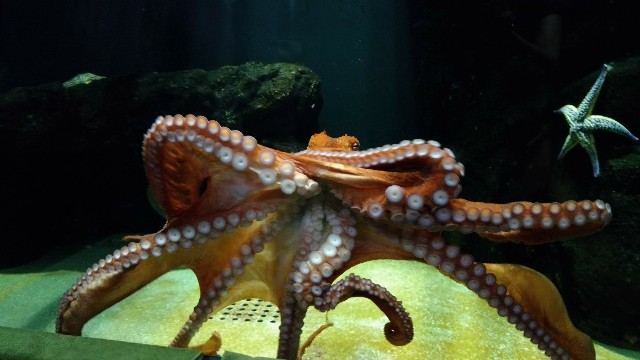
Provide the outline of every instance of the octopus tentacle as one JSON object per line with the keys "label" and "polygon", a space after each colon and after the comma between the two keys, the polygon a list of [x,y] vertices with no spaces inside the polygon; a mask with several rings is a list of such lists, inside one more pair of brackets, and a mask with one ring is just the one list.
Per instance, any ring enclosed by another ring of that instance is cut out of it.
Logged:
{"label": "octopus tentacle", "polygon": [[[569,317],[565,306],[557,289],[549,279],[532,269],[522,266],[510,264],[485,264],[487,271],[495,275],[497,283],[504,284],[508,290],[507,295],[502,298],[502,304],[498,307],[498,311],[501,316],[506,316],[508,321],[513,324],[533,343],[548,356],[555,359],[567,359],[586,360],[595,359],[595,350],[591,338],[574,327]],[[510,303],[510,299],[514,299],[508,314],[503,315],[507,309],[506,303]],[[531,293],[544,294],[544,296],[530,296]],[[521,303],[522,309],[515,305]]]}
{"label": "octopus tentacle", "polygon": [[[302,268],[307,270],[305,275],[309,276],[310,268],[305,259],[311,252],[318,248],[318,243],[322,237],[323,223],[324,218],[322,204],[312,200],[311,204],[303,214],[300,220],[300,232],[296,254],[289,271],[289,277],[284,302],[281,307],[281,324],[279,330],[278,357],[289,359],[297,356],[303,322],[310,299],[303,294],[304,287],[302,284],[304,275],[301,272],[294,270]],[[303,268],[303,264],[307,266]]]}
{"label": "octopus tentacle", "polygon": [[[202,290],[209,288],[204,284],[211,284],[227,286],[231,283],[244,264],[251,261],[254,255],[262,250],[262,242],[269,238],[251,235],[268,229],[272,214],[265,222],[242,227],[228,223],[215,231],[218,216],[208,222],[201,221],[197,226],[187,225],[181,228],[169,227],[159,233],[142,236],[138,242],[131,242],[101,259],[86,271],[73,287],[67,291],[59,308],[56,329],[61,333],[79,335],[84,324],[95,315],[136,291],[168,271],[184,266],[192,269],[198,278]],[[215,254],[222,252],[236,255],[227,263],[215,260]],[[245,242],[228,241],[230,235],[242,235],[249,240]],[[216,300],[214,295],[208,300]]]}
{"label": "octopus tentacle", "polygon": [[318,184],[298,171],[285,154],[258,145],[254,138],[221,126],[218,122],[201,117],[175,115],[158,118],[146,134],[143,147],[146,171],[154,196],[169,218],[187,217],[192,213],[204,214],[217,212],[244,204],[253,204],[281,200],[294,193],[311,195],[317,192]]}
{"label": "octopus tentacle", "polygon": [[322,303],[316,304],[316,308],[321,311],[327,311],[333,309],[341,302],[351,297],[364,297],[375,303],[386,315],[389,321],[384,327],[384,333],[387,340],[394,345],[399,346],[408,344],[413,338],[413,325],[410,317],[400,302],[385,288],[375,283],[368,279],[362,278],[354,274],[349,274],[346,278],[339,281],[324,292],[322,298]]}
{"label": "octopus tentacle", "polygon": [[330,285],[330,279],[334,278],[334,273],[340,273],[344,263],[350,260],[357,233],[354,219],[348,210],[335,211],[332,207],[326,204],[316,203],[310,209],[308,216],[303,222],[308,221],[305,227],[310,230],[304,237],[296,259],[293,264],[291,274],[291,287],[296,300],[314,304],[314,301],[318,301],[323,293],[323,287]]}
{"label": "octopus tentacle", "polygon": [[[410,258],[400,250],[396,252],[390,251],[385,240],[376,245],[377,238],[373,235],[365,247],[361,239],[369,239],[370,232],[375,230],[345,208],[335,208],[335,202],[326,202],[312,201],[300,223],[305,230],[302,236],[296,258],[292,263],[288,293],[284,306],[281,311],[283,315],[283,324],[280,329],[280,338],[278,356],[284,358],[293,358],[299,342],[299,336],[302,325],[302,318],[297,317],[305,312],[308,305],[313,305],[320,308],[327,305],[327,292],[332,287],[331,283],[345,271],[356,264],[376,258],[392,258],[394,253],[405,259]],[[405,316],[401,322],[393,312],[406,313],[401,306],[396,307],[391,294],[381,296],[389,301],[385,302],[379,298],[371,298],[387,315],[392,323],[385,328],[390,342],[398,344],[410,340],[408,327],[403,325],[402,329],[398,330],[398,326],[405,324]],[[345,301],[352,292],[341,292],[340,301]],[[356,294],[352,296],[363,296]]]}
{"label": "octopus tentacle", "polygon": [[295,258],[292,262],[287,289],[287,296],[281,312],[283,317],[280,332],[279,356],[286,357],[297,353],[302,322],[307,306],[319,302],[325,288],[330,287],[330,278],[341,269],[343,263],[349,260],[357,232],[354,226],[355,220],[348,210],[337,211],[329,204],[313,199],[307,204],[307,208],[300,221],[302,231],[298,242],[299,246]]}
{"label": "octopus tentacle", "polygon": [[[153,256],[138,243],[132,242],[106,256],[84,272],[80,278],[65,294],[58,309],[58,315],[56,321],[56,331],[63,334],[80,335],[82,328],[86,322],[107,308],[116,303],[168,271],[181,266],[177,263],[172,265],[157,261],[153,261]],[[151,237],[147,236],[142,241],[150,241]],[[106,294],[99,297],[98,294]]]}
{"label": "octopus tentacle", "polygon": [[280,333],[278,346],[277,357],[284,359],[296,359],[298,354],[298,349],[300,342],[300,338],[304,322],[304,318],[308,307],[306,303],[297,303],[294,301],[292,296],[287,296],[283,310],[280,328]]}
{"label": "octopus tentacle", "polygon": [[453,199],[450,205],[450,215],[447,223],[448,229],[459,229],[465,232],[476,231],[479,235],[495,241],[506,241],[523,242],[529,244],[539,244],[568,238],[583,234],[597,231],[606,225],[611,219],[612,214],[610,205],[601,200],[589,201],[591,200],[578,201],[570,200],[563,203],[544,203],[516,202],[505,204],[496,204],[473,202],[461,199]]}
{"label": "octopus tentacle", "polygon": [[440,207],[446,205],[450,198],[456,197],[460,190],[459,181],[464,172],[464,166],[456,162],[452,152],[448,149],[442,149],[438,142],[417,139],[364,151],[346,151],[340,152],[321,150],[306,150],[296,154],[301,168],[325,180],[329,180],[332,194],[350,207],[376,219],[392,219],[398,223],[415,211]]}
{"label": "octopus tentacle", "polygon": [[[572,200],[561,203],[543,203],[517,202],[506,204],[479,203],[456,198],[461,189],[460,179],[464,174],[464,167],[455,161],[453,153],[447,149],[441,149],[438,142],[415,140],[364,151],[348,151],[306,150],[297,154],[305,159],[311,157],[322,164],[312,168],[313,161],[306,161],[305,170],[318,173],[320,177],[330,180],[332,193],[346,205],[368,217],[427,228],[432,231],[459,230],[466,233],[477,232],[482,236],[497,241],[515,241],[533,244],[553,241],[599,230],[609,222],[611,217],[611,207],[601,200],[576,202]],[[323,168],[328,162],[333,167],[327,176]],[[394,169],[386,173],[385,169]]]}
{"label": "octopus tentacle", "polygon": [[[501,265],[474,262],[472,255],[461,253],[457,245],[444,245],[444,242],[430,242],[428,253],[425,258],[429,264],[435,266],[443,273],[464,285],[497,310],[498,315],[505,318],[542,350],[547,352],[548,356],[559,359],[565,358],[570,359],[592,359],[589,354],[593,354],[593,346],[589,339],[572,325],[564,307],[557,306],[558,301],[562,303],[561,298],[551,283],[542,275],[538,273],[533,274],[527,278],[531,287],[523,281],[518,288],[507,286],[500,282],[497,276],[488,270],[497,270]],[[536,288],[536,294],[540,294],[541,299],[533,295],[532,287],[534,283],[544,283],[545,287],[541,286]],[[522,276],[522,271],[515,273],[509,273],[509,278],[518,278]],[[585,340],[585,336],[588,341],[573,342],[573,339]]]}
{"label": "octopus tentacle", "polygon": [[[229,290],[235,283],[237,278],[244,273],[246,266],[254,262],[255,255],[263,251],[264,247],[279,229],[279,222],[272,216],[264,223],[260,223],[247,230],[246,238],[251,240],[246,242],[230,242],[225,252],[231,256],[230,260],[226,263],[220,261],[219,264],[224,265],[221,271],[212,272],[212,267],[210,261],[206,261],[191,266],[197,277],[200,288],[200,295],[199,300],[192,313],[172,342],[170,346],[179,347],[184,347],[188,346],[192,338],[214,310],[245,297],[241,291],[229,297]],[[201,250],[206,252],[206,248]]]}
{"label": "octopus tentacle", "polygon": [[[571,322],[557,289],[544,275],[522,266],[507,264],[486,264],[475,261],[472,255],[463,253],[457,245],[446,244],[442,236],[422,230],[404,231],[386,229],[377,228],[384,239],[391,239],[396,244],[400,244],[403,250],[424,261],[455,281],[462,284],[475,293],[497,311],[498,315],[505,318],[550,357],[557,359],[594,359],[594,349],[590,338],[575,328]],[[390,234],[396,232],[395,236]]]}

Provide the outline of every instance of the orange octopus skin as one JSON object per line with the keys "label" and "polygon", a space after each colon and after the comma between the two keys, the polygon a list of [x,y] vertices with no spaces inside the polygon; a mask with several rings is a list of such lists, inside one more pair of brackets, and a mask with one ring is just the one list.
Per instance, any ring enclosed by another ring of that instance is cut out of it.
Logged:
{"label": "orange octopus skin", "polygon": [[407,259],[423,261],[473,291],[553,359],[595,359],[592,340],[572,325],[558,291],[544,275],[517,265],[482,264],[443,240],[442,231],[475,232],[491,240],[537,244],[590,234],[610,222],[611,208],[601,200],[557,203],[516,202],[503,204],[473,202],[457,198],[465,168],[455,160],[452,152],[434,141],[414,140],[357,152],[357,139],[347,136],[334,140],[324,133],[313,137],[308,149],[292,155],[262,146],[255,139],[198,116],[160,116],[146,134],[143,147],[144,167],[154,195],[167,215],[166,225],[157,233],[140,236],[92,265],[64,295],[58,311],[56,332],[79,336],[86,321],[168,271],[185,266],[196,274],[200,289],[200,302],[170,345],[185,348],[210,314],[238,300],[253,297],[271,301],[279,307],[282,317],[277,357],[296,359],[305,312],[310,305],[324,312],[353,296],[371,299],[390,319],[383,332],[390,343],[400,346],[413,340],[413,325],[401,302],[381,286],[352,274],[334,283],[350,267],[374,259]]}
{"label": "orange octopus skin", "polygon": [[333,138],[327,135],[325,130],[320,133],[311,136],[308,146],[308,149],[314,150],[337,151],[357,151],[360,145],[358,139],[352,136],[346,135],[346,134],[342,136],[337,138]]}

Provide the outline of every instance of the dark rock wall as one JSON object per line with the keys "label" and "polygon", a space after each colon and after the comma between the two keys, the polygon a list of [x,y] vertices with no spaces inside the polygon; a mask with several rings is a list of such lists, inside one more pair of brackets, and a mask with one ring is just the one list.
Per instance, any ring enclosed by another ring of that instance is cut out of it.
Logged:
{"label": "dark rock wall", "polygon": [[146,196],[147,182],[143,171],[141,148],[143,135],[157,116],[175,113],[204,115],[211,119],[218,119],[222,124],[254,136],[262,143],[286,143],[302,149],[310,135],[318,131],[317,117],[322,107],[319,77],[309,69],[298,65],[281,63],[273,64],[248,63],[240,66],[226,66],[214,71],[197,70],[108,78],[67,88],[59,83],[17,88],[0,95],[0,149],[2,153],[3,185],[1,189],[4,241],[19,243],[28,248],[16,252],[0,251],[0,267],[8,267],[31,261],[57,248],[89,243],[114,232],[138,234],[153,232],[162,227],[164,220],[152,211]]}

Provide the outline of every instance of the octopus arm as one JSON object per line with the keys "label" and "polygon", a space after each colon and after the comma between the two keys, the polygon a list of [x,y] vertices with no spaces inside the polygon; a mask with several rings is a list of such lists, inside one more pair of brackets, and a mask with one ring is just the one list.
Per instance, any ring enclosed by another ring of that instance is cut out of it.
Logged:
{"label": "octopus arm", "polygon": [[541,328],[556,342],[548,345],[553,348],[562,347],[569,357],[576,360],[595,360],[595,352],[591,337],[575,328],[569,317],[562,299],[557,289],[548,278],[534,270],[523,266],[510,264],[485,264],[488,271],[496,276],[498,282],[504,284],[508,289],[508,294],[528,312],[532,319],[529,323],[516,325],[525,327],[525,337],[528,331],[532,333]]}
{"label": "octopus arm", "polygon": [[316,307],[322,311],[327,311],[333,309],[341,302],[351,297],[363,297],[372,301],[387,317],[389,321],[384,328],[384,332],[385,336],[390,343],[397,346],[406,345],[413,339],[413,326],[411,318],[402,305],[387,289],[369,280],[350,273],[347,277],[332,285],[323,295],[323,304]]}
{"label": "octopus arm", "polygon": [[339,272],[334,272],[333,277],[329,278],[332,281],[339,277],[352,267],[364,262],[381,259],[406,260],[415,260],[415,257],[409,252],[404,251],[400,244],[389,240],[399,237],[395,234],[401,230],[392,226],[383,227],[377,226],[368,219],[364,218],[360,218],[357,225],[358,234],[349,258],[347,262],[341,267]]}
{"label": "octopus arm", "polygon": [[144,252],[138,243],[133,242],[108,255],[86,271],[76,283],[65,294],[59,307],[56,325],[56,331],[63,334],[80,335],[83,327],[90,319],[169,271],[184,265],[190,261],[184,253],[174,254],[169,261],[151,257],[146,261],[140,261],[142,253],[144,258],[149,254]]}
{"label": "octopus arm", "polygon": [[[385,337],[391,344],[399,346],[407,344],[413,339],[413,327],[411,319],[399,300],[385,288],[369,280],[350,273],[344,278],[336,282],[322,294],[322,302],[315,305],[320,311],[327,311],[333,309],[341,302],[353,297],[363,297],[372,301],[387,317],[389,321],[384,328]],[[399,243],[393,243],[388,240],[396,235],[394,227],[382,228],[373,225],[368,219],[360,218],[357,228],[357,238],[349,258],[339,270],[326,280],[333,282],[344,274],[349,268],[364,262],[379,259],[393,259],[416,260],[410,252],[404,251]]]}
{"label": "octopus arm", "polygon": [[[594,359],[594,350],[591,339],[585,334],[576,329],[569,318],[563,300],[555,287],[544,275],[523,266],[507,264],[486,264],[475,262],[471,255],[463,253],[457,245],[447,245],[440,234],[417,229],[410,231],[388,224],[384,226],[365,220],[360,223],[358,237],[359,241],[353,251],[353,263],[358,263],[373,259],[410,259],[424,261],[455,281],[461,283],[497,309],[498,315],[505,317],[529,338],[551,356],[564,351],[571,359],[588,360]],[[367,242],[367,247],[358,245]]]}
{"label": "octopus arm", "polygon": [[200,297],[191,315],[170,345],[177,347],[187,347],[194,335],[211,314],[239,300],[250,298],[260,298],[283,307],[282,293],[288,279],[286,275],[289,269],[292,255],[284,250],[290,247],[289,227],[280,232],[276,214],[271,214],[265,219],[237,229],[213,242],[209,242],[194,255],[203,260],[190,265],[198,280],[200,291]]}
{"label": "octopus arm", "polygon": [[[273,303],[281,309],[284,305],[284,296],[289,279],[288,275],[295,254],[290,250],[296,246],[293,240],[298,239],[296,228],[291,225],[284,227],[275,234],[270,241],[264,244],[264,249],[246,264],[242,272],[237,275],[233,285],[229,287],[227,296],[223,297],[221,304],[215,307],[214,312],[236,301],[251,298],[259,298]],[[201,285],[201,295],[206,295],[207,287]]]}
{"label": "octopus arm", "polygon": [[218,157],[212,157],[194,143],[177,143],[165,142],[154,151],[146,149],[147,157],[153,159],[146,162],[147,166],[147,175],[149,179],[153,195],[169,218],[184,218],[194,214],[204,216],[237,207],[241,204],[262,201],[270,198],[275,199],[285,198],[275,183],[267,186],[260,180],[259,171],[234,171],[232,165],[221,161]]}
{"label": "octopus arm", "polygon": [[[169,271],[183,267],[187,267],[194,271],[199,283],[202,298],[211,300],[211,295],[219,300],[220,294],[208,292],[217,285],[224,286],[224,282],[233,275],[234,268],[242,266],[243,248],[251,245],[251,241],[267,222],[256,222],[248,227],[240,227],[232,234],[223,235],[215,241],[209,241],[193,250],[193,240],[187,240],[183,237],[177,242],[172,242],[174,228],[164,230],[156,234],[142,236],[139,242],[132,242],[108,255],[86,271],[73,287],[67,291],[59,308],[56,329],[59,333],[79,335],[85,323],[98,314]],[[232,259],[224,261],[220,259]]]}
{"label": "octopus arm", "polygon": [[524,243],[529,245],[546,243],[586,235],[597,231],[604,227],[611,219],[611,207],[601,200],[592,201],[588,200],[578,201],[571,200],[561,203],[547,203],[515,202],[504,204],[497,204],[467,201],[463,199],[451,199],[451,213],[461,214],[462,221],[457,222],[452,228],[463,229],[469,229],[490,240],[502,242],[507,241]]}

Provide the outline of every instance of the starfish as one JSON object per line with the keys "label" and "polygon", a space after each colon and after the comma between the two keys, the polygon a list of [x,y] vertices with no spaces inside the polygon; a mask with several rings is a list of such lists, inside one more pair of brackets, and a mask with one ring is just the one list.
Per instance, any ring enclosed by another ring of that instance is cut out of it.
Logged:
{"label": "starfish", "polygon": [[559,154],[558,159],[563,158],[573,147],[579,143],[585,150],[589,156],[592,164],[594,178],[599,176],[600,170],[595,144],[595,140],[592,133],[596,130],[604,130],[623,135],[635,141],[639,139],[634,135],[621,124],[612,118],[600,115],[592,115],[592,111],[607,74],[613,67],[608,64],[604,64],[602,70],[595,83],[580,104],[578,108],[572,105],[566,105],[555,111],[557,113],[561,113],[565,118],[569,126],[569,133]]}

